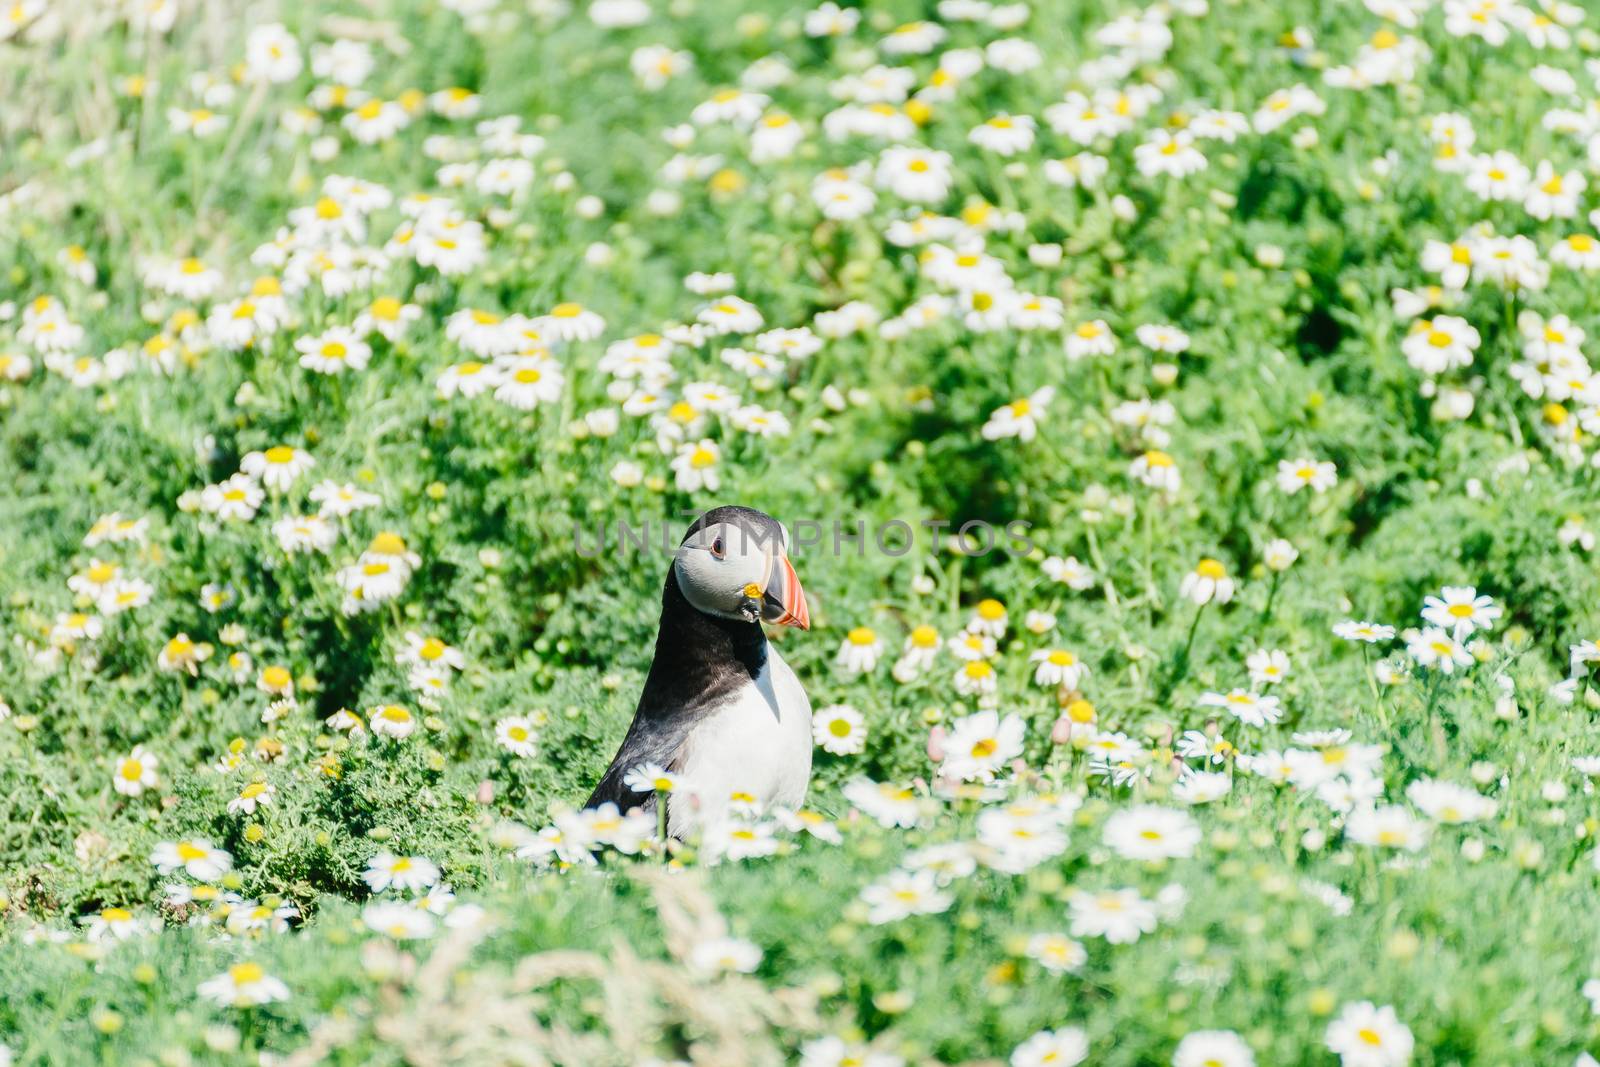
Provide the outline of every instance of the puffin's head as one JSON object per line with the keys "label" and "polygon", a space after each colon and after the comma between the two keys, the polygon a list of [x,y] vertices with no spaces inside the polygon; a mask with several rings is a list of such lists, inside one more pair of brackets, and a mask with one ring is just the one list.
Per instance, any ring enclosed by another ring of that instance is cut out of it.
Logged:
{"label": "puffin's head", "polygon": [[673,566],[679,588],[691,605],[705,614],[750,622],[760,621],[809,629],[809,609],[799,580],[787,557],[788,535],[780,523],[758,510],[736,506],[723,506],[705,513],[689,528],[675,556]]}

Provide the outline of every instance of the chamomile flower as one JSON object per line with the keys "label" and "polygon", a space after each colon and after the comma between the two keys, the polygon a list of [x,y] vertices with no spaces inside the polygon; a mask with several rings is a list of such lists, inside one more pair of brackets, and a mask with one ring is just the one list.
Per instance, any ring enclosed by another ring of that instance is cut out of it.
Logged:
{"label": "chamomile flower", "polygon": [[325,481],[311,489],[308,495],[311,501],[319,505],[321,515],[325,518],[345,518],[359,511],[378,506],[382,503],[382,498],[378,495],[351,485]]}
{"label": "chamomile flower", "polygon": [[372,733],[377,736],[395,740],[402,740],[410,736],[416,729],[416,718],[406,707],[400,705],[390,704],[372,708],[368,715],[368,722]]}
{"label": "chamomile flower", "polygon": [[181,671],[197,677],[199,670],[199,665],[212,655],[212,645],[194,642],[186,633],[179,633],[165,643],[157,657],[157,665],[160,670],[175,672]]}
{"label": "chamomile flower", "polygon": [[265,450],[247,453],[241,462],[241,473],[258,480],[268,489],[279,491],[287,491],[295,480],[315,465],[315,461],[308,451],[285,445],[278,445]]}
{"label": "chamomile flower", "polygon": [[225,850],[213,846],[208,840],[198,838],[175,842],[162,842],[157,844],[151,855],[151,861],[164,876],[181,869],[194,878],[203,882],[215,881],[232,869],[232,855]]}
{"label": "chamomile flower", "polygon": [[[560,400],[566,383],[564,371],[560,363],[544,355],[518,355],[502,357],[496,362],[493,395],[496,400],[519,411],[532,411],[543,405],[552,404]],[[453,369],[456,387],[464,393],[469,391],[460,383],[476,375],[463,364]],[[442,393],[451,372],[439,381]]]}
{"label": "chamomile flower", "polygon": [[317,373],[332,375],[364,370],[373,354],[371,348],[354,329],[343,327],[332,327],[321,334],[299,337],[293,345],[300,354],[299,364],[303,367]]}
{"label": "chamomile flower", "polygon": [[199,503],[201,508],[224,521],[248,521],[254,517],[264,498],[264,492],[258,484],[246,475],[238,474],[218,484],[206,487],[201,493]]}
{"label": "chamomile flower", "polygon": [[92,943],[124,941],[151,932],[159,927],[159,920],[142,919],[126,908],[109,906],[82,918],[87,938]]}
{"label": "chamomile flower", "polygon": [[1216,559],[1203,558],[1193,570],[1185,574],[1179,585],[1179,595],[1198,605],[1203,606],[1214,601],[1220,604],[1228,603],[1233,597],[1236,589],[1235,582],[1228,574],[1224,565]]}
{"label": "chamomile flower", "polygon": [[1193,818],[1183,811],[1151,805],[1141,805],[1118,811],[1107,820],[1102,832],[1102,840],[1107,847],[1126,859],[1149,861],[1191,857],[1202,838],[1200,828]]}
{"label": "chamomile flower", "polygon": [[227,809],[232,814],[254,814],[260,807],[272,805],[276,797],[276,787],[260,780],[246,784],[234,798],[228,802]]}
{"label": "chamomile flower", "polygon": [[1173,1054],[1172,1067],[1255,1067],[1256,1061],[1254,1053],[1249,1044],[1235,1032],[1227,1030],[1203,1030],[1189,1033],[1180,1041]]}
{"label": "chamomile flower", "polygon": [[1420,319],[1414,322],[1401,346],[1402,352],[1413,367],[1422,373],[1436,375],[1457,368],[1471,365],[1474,353],[1481,341],[1480,333],[1465,320],[1452,315],[1438,315],[1431,319]]}
{"label": "chamomile flower", "polygon": [[707,491],[715,492],[720,486],[721,480],[718,464],[721,459],[721,450],[715,441],[703,438],[697,442],[683,442],[670,464],[675,476],[675,484],[680,491],[688,493]]}
{"label": "chamomile flower", "polygon": [[1154,902],[1143,898],[1135,888],[1105,889],[1097,892],[1081,891],[1074,894],[1069,902],[1070,929],[1073,937],[1100,937],[1112,944],[1125,944],[1135,942],[1142,936],[1155,930],[1158,924],[1158,915]]}
{"label": "chamomile flower", "polygon": [[1499,807],[1495,801],[1470,788],[1424,777],[1413,782],[1406,788],[1406,797],[1423,813],[1437,822],[1452,825],[1480,821],[1493,817]]}
{"label": "chamomile flower", "polygon": [[1273,685],[1281,683],[1288,677],[1291,667],[1288,655],[1280,649],[1258,649],[1247,656],[1246,665],[1252,683],[1256,685]]}
{"label": "chamomile flower", "polygon": [[856,778],[847,783],[841,790],[844,797],[851,805],[886,829],[908,829],[917,825],[923,811],[915,791],[888,783],[880,783],[864,778]]}
{"label": "chamomile flower", "polygon": [[197,990],[199,995],[220,1005],[235,1007],[249,1007],[287,1000],[291,996],[288,987],[280,980],[270,975],[257,963],[243,962],[232,966],[222,973],[201,983]]}
{"label": "chamomile flower", "polygon": [[691,969],[703,975],[710,976],[731,973],[749,974],[757,969],[763,957],[760,948],[745,939],[729,937],[713,937],[695,944],[690,951],[686,961]]}
{"label": "chamomile flower", "polygon": [[996,440],[1015,437],[1024,442],[1032,441],[1037,432],[1038,420],[1053,398],[1056,390],[1050,386],[1043,386],[1027,396],[1016,400],[995,410],[981,429],[982,436],[987,440]]}
{"label": "chamomile flower", "polygon": [[560,342],[587,341],[596,339],[605,329],[605,320],[595,312],[573,302],[564,302],[556,305],[545,315],[539,317],[536,321],[538,328],[553,341]]}
{"label": "chamomile flower", "polygon": [[1492,629],[1504,611],[1488,595],[1479,595],[1474,587],[1464,587],[1445,587],[1439,596],[1428,596],[1421,614],[1423,619],[1435,627],[1449,630],[1458,642],[1478,631]]}
{"label": "chamomile flower", "polygon": [[1279,699],[1274,696],[1258,694],[1241,689],[1235,689],[1226,694],[1210,692],[1203,694],[1198,700],[1199,706],[1223,708],[1246,725],[1262,727],[1280,720],[1283,714]]}
{"label": "chamomile flower", "polygon": [[1079,689],[1083,680],[1089,672],[1089,668],[1072,652],[1061,649],[1035,651],[1030,657],[1030,662],[1035,663],[1034,684],[1046,688],[1059,687],[1068,690]]}
{"label": "chamomile flower", "polygon": [[883,654],[884,646],[877,632],[868,627],[860,626],[849,630],[835,654],[835,667],[847,676],[870,673],[875,670]]}
{"label": "chamomile flower", "polygon": [[1035,134],[1035,121],[1031,116],[1002,114],[993,117],[969,131],[968,140],[975,145],[1003,157],[1010,156],[1026,151],[1033,145]]}
{"label": "chamomile flower", "polygon": [[1174,132],[1162,129],[1152,130],[1147,140],[1134,148],[1134,155],[1137,168],[1144,176],[1167,176],[1182,178],[1205,169],[1209,165],[1206,156],[1194,145],[1194,135],[1186,129]]}
{"label": "chamomile flower", "polygon": [[402,891],[415,891],[425,889],[435,884],[440,878],[439,867],[426,858],[419,856],[397,856],[392,853],[384,851],[374,855],[362,877],[372,891],[378,893],[391,888]]}
{"label": "chamomile flower", "polygon": [[136,746],[130,754],[116,761],[113,777],[113,787],[117,793],[128,796],[138,796],[146,790],[155,788],[157,784],[156,770],[159,760],[141,746]]}
{"label": "chamomile flower", "polygon": [[1337,484],[1336,466],[1331,462],[1302,458],[1300,459],[1279,461],[1276,479],[1279,490],[1292,496],[1303,488],[1309,488],[1320,495]]}
{"label": "chamomile flower", "polygon": [[538,737],[536,729],[529,717],[522,715],[514,715],[501,718],[494,725],[495,742],[503,749],[520,758],[529,758],[536,754]]}
{"label": "chamomile flower", "polygon": [[368,905],[362,912],[362,920],[368,928],[397,941],[417,940],[431,936],[437,927],[437,921],[430,911],[406,902],[395,900],[382,900]]}
{"label": "chamomile flower", "polygon": [[1425,845],[1429,836],[1429,825],[1414,818],[1405,808],[1397,805],[1377,807],[1368,804],[1359,806],[1347,817],[1344,829],[1345,837],[1356,844],[1415,852]]}
{"label": "chamomile flower", "polygon": [[941,774],[959,781],[989,781],[1009,762],[1021,754],[1025,727],[1021,716],[1010,714],[1002,718],[996,710],[985,710],[953,722],[944,744],[944,759],[940,766]]}
{"label": "chamomile flower", "polygon": [[992,702],[998,687],[998,678],[993,664],[985,660],[973,660],[963,663],[955,672],[952,682],[959,695],[979,697],[980,703]]}
{"label": "chamomile flower", "polygon": [[1181,484],[1180,470],[1171,454],[1157,449],[1150,449],[1131,461],[1128,470],[1129,477],[1148,487],[1169,494],[1176,494]]}
{"label": "chamomile flower", "polygon": [[1394,639],[1396,631],[1393,626],[1367,621],[1346,620],[1334,625],[1333,631],[1336,636],[1348,641],[1374,644]]}
{"label": "chamomile flower", "polygon": [[1035,934],[1028,939],[1025,953],[1046,970],[1055,973],[1071,973],[1082,967],[1087,961],[1087,953],[1081,943],[1060,932]]}
{"label": "chamomile flower", "polygon": [[1341,1067],[1404,1067],[1410,1062],[1415,1040],[1410,1029],[1403,1024],[1391,1006],[1379,1007],[1368,1000],[1346,1005],[1326,1029],[1324,1039],[1325,1046],[1340,1058]]}
{"label": "chamomile flower", "polygon": [[813,714],[812,727],[814,742],[828,753],[836,755],[855,755],[865,750],[867,735],[864,717],[855,708],[842,704],[835,704],[821,708]]}
{"label": "chamomile flower", "polygon": [[937,914],[946,910],[953,901],[953,897],[939,888],[936,876],[932,871],[893,871],[880,880],[861,889],[860,898],[867,908],[867,921],[875,926],[899,921],[915,915]]}

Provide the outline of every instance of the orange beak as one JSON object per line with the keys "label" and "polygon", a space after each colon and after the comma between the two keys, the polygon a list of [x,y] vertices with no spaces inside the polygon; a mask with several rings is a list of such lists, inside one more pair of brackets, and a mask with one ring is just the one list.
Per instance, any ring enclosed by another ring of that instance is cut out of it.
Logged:
{"label": "orange beak", "polygon": [[803,630],[809,629],[809,609],[802,586],[792,566],[784,555],[774,555],[770,565],[767,585],[762,598],[762,620],[778,625],[795,626]]}

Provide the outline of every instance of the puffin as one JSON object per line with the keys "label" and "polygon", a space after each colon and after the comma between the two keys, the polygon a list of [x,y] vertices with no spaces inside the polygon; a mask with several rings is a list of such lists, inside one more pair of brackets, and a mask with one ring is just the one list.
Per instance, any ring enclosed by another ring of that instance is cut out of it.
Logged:
{"label": "puffin", "polygon": [[678,781],[666,799],[668,836],[682,840],[723,823],[738,804],[793,810],[800,808],[808,790],[813,748],[810,701],[797,676],[767,638],[762,623],[809,629],[810,615],[804,591],[788,556],[788,534],[779,522],[761,511],[731,504],[706,511],[688,528],[667,571],[654,656],[629,728],[615,756],[584,807],[591,809],[613,802],[619,811],[656,810],[657,794],[631,788],[625,780],[631,770],[648,764],[668,770]]}

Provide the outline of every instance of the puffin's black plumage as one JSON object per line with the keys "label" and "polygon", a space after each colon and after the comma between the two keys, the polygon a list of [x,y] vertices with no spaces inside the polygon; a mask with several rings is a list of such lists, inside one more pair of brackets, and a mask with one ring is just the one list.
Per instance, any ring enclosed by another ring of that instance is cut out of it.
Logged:
{"label": "puffin's black plumage", "polygon": [[[654,810],[656,795],[631,790],[622,782],[627,772],[643,763],[653,763],[673,771],[684,742],[704,711],[759,675],[767,657],[767,640],[760,623],[719,617],[702,612],[689,603],[679,586],[675,569],[669,565],[654,657],[629,729],[617,753],[584,807],[593,808],[610,801],[623,811],[636,807]],[[685,542],[706,526],[727,522],[749,532],[752,537],[781,545],[784,533],[777,522],[761,512],[731,504],[706,512],[685,532]]]}

